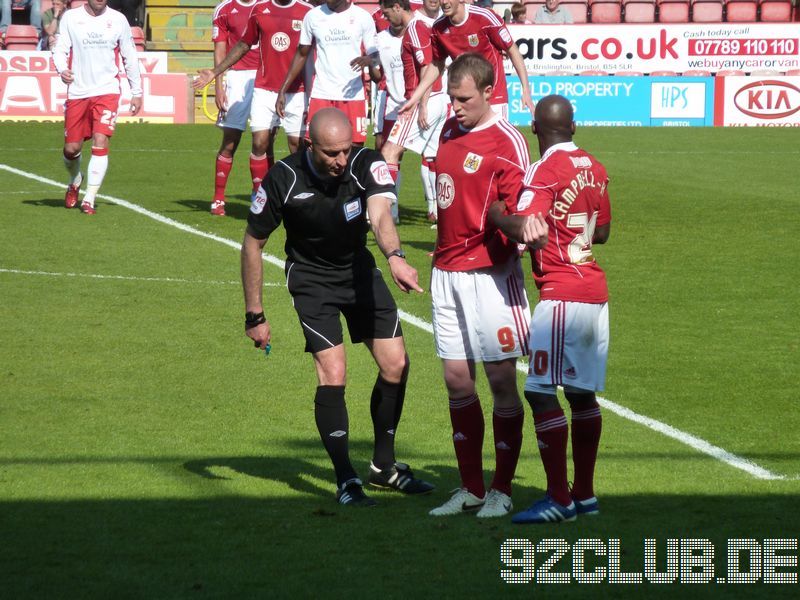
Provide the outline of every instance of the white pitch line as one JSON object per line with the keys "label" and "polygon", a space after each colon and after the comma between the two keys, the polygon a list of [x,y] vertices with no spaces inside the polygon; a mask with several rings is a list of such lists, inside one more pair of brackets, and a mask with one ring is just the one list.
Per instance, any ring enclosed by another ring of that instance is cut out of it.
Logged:
{"label": "white pitch line", "polygon": [[[605,408],[618,415],[682,443],[702,453],[710,456],[730,466],[745,472],[756,478],[766,480],[786,480],[786,476],[772,472],[747,459],[740,457],[691,434],[682,431],[658,420],[645,416],[604,398],[598,396],[598,402]],[[149,210],[139,205],[104,194],[98,194],[98,197],[185,232],[221,243],[237,250],[241,249],[241,243],[199,230]],[[0,163],[0,169],[45,184],[63,189],[65,184]],[[400,317],[405,321],[429,333],[433,332],[433,325],[400,309]],[[283,269],[285,261],[268,254],[261,254],[264,261]],[[520,363],[517,370],[527,373],[527,365]]]}
{"label": "white pitch line", "polygon": [[[0,273],[40,276],[83,278],[99,279],[104,280],[118,280],[152,282],[183,283],[209,285],[241,285],[240,281],[193,280],[181,278],[110,275],[86,273],[62,272],[54,272],[5,268],[0,268]],[[280,283],[273,283],[265,282],[263,286],[270,287],[276,287],[285,285]]]}

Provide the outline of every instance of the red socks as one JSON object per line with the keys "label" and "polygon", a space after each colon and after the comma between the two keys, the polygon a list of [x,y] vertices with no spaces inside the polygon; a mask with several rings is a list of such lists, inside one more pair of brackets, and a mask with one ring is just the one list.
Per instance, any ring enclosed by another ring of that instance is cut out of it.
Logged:
{"label": "red socks", "polygon": [[574,482],[572,492],[572,498],[580,500],[585,500],[594,496],[593,485],[594,470],[602,427],[602,419],[599,405],[595,401],[594,406],[583,404],[581,410],[573,410],[571,423],[572,447],[574,470]]}
{"label": "red socks", "polygon": [[482,463],[482,449],[484,434],[484,419],[479,399],[476,393],[465,398],[458,399],[450,398],[449,403],[450,414],[453,431],[453,443],[463,487],[479,498],[484,498],[486,491],[483,478]]}
{"label": "red socks", "polygon": [[554,501],[567,507],[571,502],[567,479],[566,450],[568,435],[567,423],[563,410],[560,409],[534,414],[535,428],[540,454],[547,480],[547,492]]}
{"label": "red socks", "polygon": [[216,158],[215,169],[215,184],[214,201],[225,201],[225,189],[228,177],[232,167],[232,158],[228,158],[218,154]]}
{"label": "red socks", "polygon": [[493,414],[493,427],[496,461],[495,473],[490,487],[511,496],[511,483],[514,476],[521,449],[523,437],[524,410],[521,403],[514,407],[502,409],[495,407]]}
{"label": "red socks", "polygon": [[252,191],[257,192],[271,165],[270,165],[266,154],[257,157],[256,155],[250,154],[250,162],[249,160],[251,177],[253,186]]}

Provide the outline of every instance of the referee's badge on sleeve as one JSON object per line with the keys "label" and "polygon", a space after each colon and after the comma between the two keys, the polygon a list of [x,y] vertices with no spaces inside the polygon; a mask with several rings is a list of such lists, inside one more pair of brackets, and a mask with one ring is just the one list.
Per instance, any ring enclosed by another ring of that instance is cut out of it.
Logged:
{"label": "referee's badge on sleeve", "polygon": [[362,213],[360,198],[354,198],[354,199],[344,204],[344,209],[345,217],[348,222],[358,217]]}
{"label": "referee's badge on sleeve", "polygon": [[389,171],[388,166],[385,161],[380,160],[372,163],[370,170],[376,183],[380,185],[392,185],[394,182]]}
{"label": "referee's badge on sleeve", "polygon": [[262,213],[267,200],[267,196],[265,191],[263,187],[259,185],[259,187],[251,202],[250,212],[257,215]]}

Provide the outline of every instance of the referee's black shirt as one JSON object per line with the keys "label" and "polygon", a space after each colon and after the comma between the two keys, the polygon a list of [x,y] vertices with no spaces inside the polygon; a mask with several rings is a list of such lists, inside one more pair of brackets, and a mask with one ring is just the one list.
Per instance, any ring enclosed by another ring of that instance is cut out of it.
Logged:
{"label": "referee's black shirt", "polygon": [[283,221],[286,232],[285,250],[289,261],[325,269],[340,269],[375,266],[374,258],[366,247],[366,235],[369,229],[366,217],[367,210],[366,201],[370,196],[379,195],[395,198],[395,188],[386,164],[379,153],[371,149],[353,147],[343,176],[336,178],[322,179],[315,171],[306,150],[301,150],[278,162],[272,167],[252,203],[247,221],[251,232],[257,239],[266,239]]}

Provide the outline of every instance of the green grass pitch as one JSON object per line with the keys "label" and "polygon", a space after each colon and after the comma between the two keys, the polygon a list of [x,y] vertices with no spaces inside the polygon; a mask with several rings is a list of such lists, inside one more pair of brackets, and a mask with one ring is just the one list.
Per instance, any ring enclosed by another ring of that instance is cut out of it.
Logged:
{"label": "green grass pitch", "polygon": [[[665,571],[668,539],[707,539],[716,548],[714,580],[727,574],[727,539],[800,538],[800,412],[798,408],[800,303],[793,258],[800,218],[798,131],[770,129],[582,129],[575,141],[599,157],[610,173],[613,220],[610,242],[595,251],[610,283],[611,345],[605,399],[658,422],[651,428],[606,408],[596,477],[602,515],[560,526],[516,527],[507,519],[482,522],[468,516],[438,520],[426,516],[458,484],[444,387],[430,332],[408,323],[403,324],[412,365],[404,416],[398,434],[398,455],[438,488],[432,496],[414,499],[375,491],[378,508],[364,512],[341,509],[333,499],[332,471],[317,436],[313,416],[314,373],[278,265],[265,261],[265,308],[273,328],[273,352],[267,359],[245,339],[237,250],[249,204],[247,161],[249,135],[245,134],[229,184],[229,217],[215,219],[208,212],[218,131],[213,127],[122,125],[112,141],[109,168],[101,193],[132,204],[100,200],[94,218],[63,209],[62,125],[3,123],[0,128],[0,598],[62,598],[527,597],[548,592],[566,597],[797,596],[798,585],[680,585],[584,585],[571,576],[577,540],[621,540],[621,571],[643,573],[645,539],[656,539],[659,571]],[[416,156],[407,154],[403,166],[400,235],[427,288],[435,233],[427,225]],[[372,451],[369,394],[377,372],[364,347],[348,346],[348,396],[354,464],[364,473]],[[573,548],[550,569],[570,577],[569,585],[544,585],[544,570],[529,584],[509,585],[502,579],[501,545],[512,538],[529,540],[537,570],[545,564],[547,539],[563,539]],[[521,509],[542,494],[544,479],[529,411],[513,501]],[[429,294],[407,296],[394,290],[401,310],[429,323]],[[780,572],[799,574],[797,546],[778,553],[788,557]],[[283,236],[279,231],[265,248],[282,260]],[[609,564],[608,557],[587,553],[588,570]],[[486,428],[485,470],[492,469],[491,428]],[[489,424],[490,398],[482,379],[483,407]],[[669,425],[684,442],[655,430]]]}

